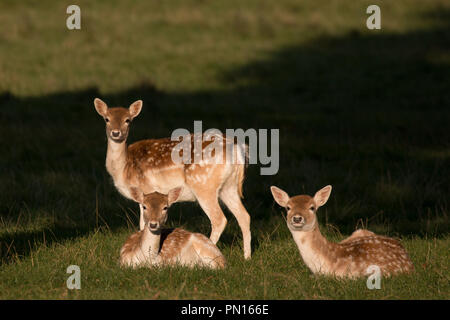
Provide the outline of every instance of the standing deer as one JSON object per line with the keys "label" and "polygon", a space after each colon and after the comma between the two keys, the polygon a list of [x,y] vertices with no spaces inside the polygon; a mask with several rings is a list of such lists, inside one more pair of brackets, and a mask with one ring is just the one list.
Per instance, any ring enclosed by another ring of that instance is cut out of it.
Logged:
{"label": "standing deer", "polygon": [[338,243],[333,243],[327,240],[320,232],[316,214],[318,208],[326,203],[330,195],[332,187],[327,186],[318,191],[314,196],[302,195],[291,197],[284,191],[272,185],[271,192],[276,202],[281,206],[287,209],[287,225],[293,236],[304,262],[313,273],[332,275],[339,277],[359,277],[367,275],[367,268],[372,265],[377,265],[385,276],[411,272],[415,269],[405,250],[399,242],[392,238],[377,235],[367,230],[357,230],[348,238]]}
{"label": "standing deer", "polygon": [[224,257],[215,244],[209,239],[203,235],[198,233],[192,233],[180,228],[172,229],[163,229],[162,227],[167,219],[168,208],[177,200],[181,193],[182,188],[178,187],[169,191],[168,195],[155,192],[145,195],[139,190],[133,187],[131,190],[132,197],[143,206],[144,212],[144,229],[133,234],[129,237],[121,249],[120,254],[120,265],[134,267],[145,266],[175,264],[179,264],[191,267],[196,265],[216,269],[225,267],[226,262]]}
{"label": "standing deer", "polygon": [[[131,122],[141,111],[143,102],[139,100],[131,104],[128,109],[120,107],[110,108],[100,99],[96,98],[94,102],[96,111],[103,117],[106,123],[107,146],[106,169],[113,179],[115,186],[121,194],[127,198],[132,199],[130,188],[137,188],[146,194],[154,192],[165,194],[177,187],[182,187],[183,191],[177,201],[197,201],[210,220],[212,228],[210,238],[215,245],[218,241],[227,223],[227,220],[219,204],[220,198],[236,218],[242,232],[244,256],[248,260],[251,256],[250,216],[241,202],[245,163],[242,159],[238,163],[227,161],[223,163],[177,163],[172,160],[172,151],[179,142],[173,141],[169,138],[142,140],[127,146],[126,142]],[[144,229],[143,208],[141,203],[140,208],[140,230]],[[224,151],[230,142],[221,135]],[[243,148],[232,141],[235,154],[239,155],[238,148]],[[210,142],[202,142],[202,152]]]}

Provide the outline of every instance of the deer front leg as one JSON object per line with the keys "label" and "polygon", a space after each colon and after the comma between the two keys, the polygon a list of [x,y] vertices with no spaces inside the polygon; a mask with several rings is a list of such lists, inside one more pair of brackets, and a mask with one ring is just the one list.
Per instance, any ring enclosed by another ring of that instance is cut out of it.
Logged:
{"label": "deer front leg", "polygon": [[160,257],[159,252],[155,251],[151,249],[149,251],[148,263],[153,266],[157,266],[161,264],[162,262],[161,255]]}
{"label": "deer front leg", "polygon": [[140,210],[140,220],[139,227],[140,225],[140,230],[143,230],[145,226],[144,218],[144,214],[143,205],[141,204],[139,204]]}

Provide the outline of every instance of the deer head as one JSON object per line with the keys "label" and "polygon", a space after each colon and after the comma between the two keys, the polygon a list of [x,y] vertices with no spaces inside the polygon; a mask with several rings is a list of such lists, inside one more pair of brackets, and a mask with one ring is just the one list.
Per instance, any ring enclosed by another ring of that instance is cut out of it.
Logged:
{"label": "deer head", "polygon": [[135,188],[131,188],[131,194],[135,201],[139,203],[143,206],[144,218],[145,225],[153,232],[158,232],[167,220],[168,214],[167,216],[168,209],[179,197],[182,191],[182,187],[176,187],[178,188],[171,189],[167,195],[156,192],[144,195],[139,189]]}
{"label": "deer head", "polygon": [[320,190],[312,197],[308,195],[300,195],[291,197],[283,190],[275,186],[271,186],[271,192],[276,202],[287,210],[287,225],[291,231],[308,231],[313,229],[317,224],[317,220],[316,213],[318,208],[326,203],[331,193],[332,187],[329,185]]}
{"label": "deer head", "polygon": [[103,117],[105,121],[106,125],[106,134],[108,138],[115,142],[120,143],[126,141],[129,131],[129,126],[131,122],[141,111],[143,103],[141,99],[132,103],[128,109],[120,107],[112,108],[108,108],[107,104],[98,98],[97,97],[94,101],[95,108],[99,115]]}

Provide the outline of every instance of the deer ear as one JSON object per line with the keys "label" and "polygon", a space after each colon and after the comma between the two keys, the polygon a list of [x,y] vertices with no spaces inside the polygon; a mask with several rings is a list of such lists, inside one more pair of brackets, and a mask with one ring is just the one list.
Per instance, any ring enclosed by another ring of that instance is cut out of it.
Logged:
{"label": "deer ear", "polygon": [[182,190],[182,187],[176,187],[178,188],[171,189],[168,194],[168,202],[169,206],[174,203],[178,199],[181,194]]}
{"label": "deer ear", "polygon": [[137,202],[141,204],[144,202],[144,196],[143,192],[139,189],[134,187],[131,187],[130,190],[131,197]]}
{"label": "deer ear", "polygon": [[323,206],[328,200],[331,193],[332,187],[333,186],[329,185],[316,192],[315,197],[314,195],[314,200],[317,206]]}
{"label": "deer ear", "polygon": [[108,108],[107,104],[100,99],[99,98],[95,98],[94,101],[94,105],[96,110],[102,117],[106,117]]}
{"label": "deer ear", "polygon": [[275,186],[271,186],[270,188],[275,201],[281,206],[284,207],[286,207],[288,202],[290,198],[288,194],[286,192],[279,188]]}
{"label": "deer ear", "polygon": [[141,111],[143,105],[143,101],[142,100],[138,100],[136,101],[130,105],[129,110],[130,115],[133,120],[136,116],[138,116]]}

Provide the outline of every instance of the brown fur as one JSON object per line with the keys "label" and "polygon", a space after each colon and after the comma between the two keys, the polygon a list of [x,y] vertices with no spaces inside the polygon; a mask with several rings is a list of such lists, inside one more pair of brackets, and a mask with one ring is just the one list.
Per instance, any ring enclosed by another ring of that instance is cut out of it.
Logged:
{"label": "brown fur", "polygon": [[360,237],[375,236],[375,233],[372,232],[368,230],[363,229],[359,229],[355,231],[354,231],[351,236],[345,239],[340,242],[341,244],[347,242],[348,242]]}
{"label": "brown fur", "polygon": [[167,214],[168,208],[177,198],[181,192],[181,188],[177,188],[170,191],[168,195],[164,195],[156,192],[151,194],[143,195],[138,189],[133,189],[132,193],[136,200],[142,202],[144,209],[144,218],[145,226],[144,230],[139,231],[130,236],[122,247],[120,254],[120,264],[126,266],[137,266],[157,264],[173,264],[178,263],[189,266],[200,265],[212,268],[224,268],[226,264],[225,258],[217,247],[213,244],[211,240],[199,233],[193,233],[180,228],[173,229],[161,228],[167,219]]}
{"label": "brown fur", "polygon": [[122,247],[120,251],[120,260],[121,264],[125,264],[125,260],[131,255],[135,254],[136,250],[138,250],[139,247],[142,239],[143,234],[143,230],[137,232],[130,235]]}
{"label": "brown fur", "polygon": [[[245,168],[245,164],[237,163],[205,163],[177,164],[172,161],[172,150],[180,142],[172,141],[168,138],[141,140],[127,147],[126,140],[128,136],[130,123],[139,113],[142,106],[142,101],[137,101],[128,108],[108,108],[106,104],[98,98],[94,102],[97,112],[106,120],[106,131],[108,139],[108,148],[106,162],[107,170],[113,178],[115,186],[121,194],[132,200],[131,188],[137,188],[146,193],[158,192],[166,194],[170,189],[182,186],[185,191],[178,201],[198,201],[210,220],[212,229],[210,238],[214,244],[218,241],[227,223],[225,216],[219,204],[219,198],[227,206],[236,218],[243,234],[244,250],[244,258],[250,258],[251,250],[250,216],[241,202]],[[223,142],[223,149],[222,158],[226,155],[226,145],[234,142],[227,141],[225,137],[215,137]],[[202,153],[212,141],[203,141],[202,146]],[[140,228],[143,228],[142,207],[141,214]],[[194,147],[195,136],[191,135],[191,143]],[[194,160],[194,148],[192,148],[191,160]],[[219,160],[221,155],[211,154]],[[118,137],[113,136],[114,132],[118,133]],[[237,149],[237,144],[232,146]]]}
{"label": "brown fur", "polygon": [[383,275],[387,276],[412,272],[414,267],[407,253],[398,240],[378,235],[368,230],[357,230],[348,238],[338,243],[332,243],[322,236],[317,220],[316,213],[318,208],[326,203],[331,192],[331,186],[327,186],[317,192],[315,196],[302,195],[290,197],[282,190],[276,187],[271,188],[275,201],[288,210],[287,217],[287,223],[296,243],[305,262],[314,273],[330,274],[342,277],[356,277],[365,276],[369,266],[376,265],[380,268]]}

